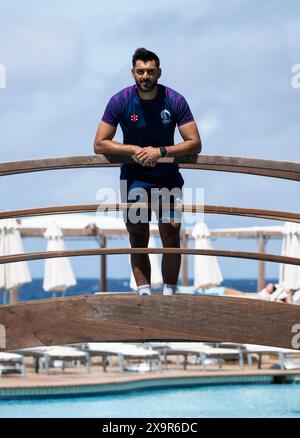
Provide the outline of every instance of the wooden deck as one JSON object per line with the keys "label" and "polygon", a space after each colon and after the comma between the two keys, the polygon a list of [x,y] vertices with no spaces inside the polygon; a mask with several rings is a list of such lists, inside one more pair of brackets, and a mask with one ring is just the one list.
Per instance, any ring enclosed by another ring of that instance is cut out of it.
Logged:
{"label": "wooden deck", "polygon": [[6,388],[31,388],[77,386],[104,385],[114,385],[131,382],[139,382],[153,380],[163,380],[184,379],[194,378],[196,383],[197,378],[201,377],[212,378],[212,384],[215,377],[251,377],[270,376],[274,378],[284,378],[288,376],[300,375],[300,370],[290,370],[270,369],[276,360],[269,358],[264,361],[262,369],[258,369],[256,365],[245,365],[245,369],[241,370],[236,362],[226,362],[220,370],[215,366],[208,365],[208,371],[202,371],[199,365],[189,365],[187,370],[183,370],[183,366],[178,366],[172,359],[168,364],[168,368],[160,372],[130,372],[120,373],[117,365],[105,372],[100,365],[95,362],[91,368],[91,374],[86,374],[83,365],[79,368],[69,368],[63,371],[59,368],[52,370],[49,375],[34,372],[34,368],[29,359],[26,359],[27,365],[27,376],[23,377],[19,375],[6,375],[0,378],[0,390]]}

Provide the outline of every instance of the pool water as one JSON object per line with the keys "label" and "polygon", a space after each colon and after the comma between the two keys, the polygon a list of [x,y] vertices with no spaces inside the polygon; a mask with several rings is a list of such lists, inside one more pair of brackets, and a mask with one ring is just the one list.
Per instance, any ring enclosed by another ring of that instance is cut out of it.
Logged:
{"label": "pool water", "polygon": [[117,395],[105,395],[89,397],[49,399],[14,400],[0,400],[0,418],[30,417],[41,418],[53,417],[76,418],[115,418],[119,417],[128,418],[172,418],[203,418],[230,417],[228,418],[264,417],[269,418],[300,417],[300,384],[251,384],[233,385],[200,386],[188,388],[155,390],[135,391]]}

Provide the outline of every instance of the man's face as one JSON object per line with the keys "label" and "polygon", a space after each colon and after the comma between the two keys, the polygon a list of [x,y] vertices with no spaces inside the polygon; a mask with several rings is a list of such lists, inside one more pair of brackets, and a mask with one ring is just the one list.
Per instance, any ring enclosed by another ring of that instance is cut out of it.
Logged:
{"label": "man's face", "polygon": [[153,60],[145,62],[141,60],[137,60],[134,68],[132,68],[132,75],[134,78],[137,86],[139,90],[145,93],[150,92],[154,89],[161,74],[161,69],[156,67],[156,62]]}

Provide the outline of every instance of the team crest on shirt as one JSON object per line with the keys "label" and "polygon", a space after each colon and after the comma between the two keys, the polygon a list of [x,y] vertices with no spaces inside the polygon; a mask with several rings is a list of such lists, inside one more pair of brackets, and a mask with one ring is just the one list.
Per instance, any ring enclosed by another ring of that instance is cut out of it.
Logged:
{"label": "team crest on shirt", "polygon": [[131,121],[136,122],[140,119],[139,118],[137,114],[132,114],[131,117]]}
{"label": "team crest on shirt", "polygon": [[162,121],[163,124],[167,124],[171,122],[171,116],[170,111],[166,110],[168,109],[163,109],[165,110],[162,110],[160,114]]}

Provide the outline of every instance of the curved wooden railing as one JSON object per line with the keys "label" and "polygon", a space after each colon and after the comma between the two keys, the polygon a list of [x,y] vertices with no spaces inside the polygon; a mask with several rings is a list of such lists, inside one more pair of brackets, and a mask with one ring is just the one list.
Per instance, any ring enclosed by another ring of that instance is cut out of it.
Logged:
{"label": "curved wooden railing", "polygon": [[[120,211],[132,206],[139,207],[146,207],[146,204],[138,203],[134,203],[98,204],[91,204],[69,205],[25,209],[0,212],[0,219],[15,218],[61,214],[80,213],[97,212]],[[300,214],[296,213],[261,209],[254,209],[226,206],[205,205],[187,204],[182,204],[184,205],[173,208],[184,212],[228,215],[251,217],[274,220],[300,223]]]}
{"label": "curved wooden railing", "polygon": [[[67,343],[98,340],[172,340],[193,340],[228,341],[296,348],[292,341],[295,328],[300,321],[300,307],[260,301],[225,297],[176,296],[171,299],[153,296],[146,299],[130,294],[119,294],[89,297],[82,296],[5,306],[0,306],[0,327],[6,331],[6,345],[0,347],[8,349],[34,346],[45,344]],[[166,163],[175,162],[183,169],[210,170],[279,178],[296,181],[300,181],[300,164],[248,158],[197,155],[187,157],[159,159],[158,162]],[[100,248],[94,249],[27,253],[0,257],[0,264],[59,257],[143,253],[209,255],[300,265],[300,259],[271,254],[235,251],[191,249],[187,248]],[[117,167],[122,162],[134,162],[130,156],[88,156],[53,158],[5,163],[0,163],[0,176],[5,176],[33,172],[62,169],[105,167]],[[300,213],[224,206],[200,205],[183,205],[182,211],[244,216],[300,223]],[[127,208],[127,204],[106,205],[101,203],[88,205],[68,205],[0,212],[0,219],[41,215],[120,210]]]}
{"label": "curved wooden railing", "polygon": [[299,331],[299,306],[242,298],[188,295],[176,295],[172,297],[165,297],[154,295],[147,297],[140,297],[134,294],[115,294],[85,295],[36,301],[7,306],[0,306],[0,322],[6,334],[6,344],[0,344],[0,348],[11,350],[15,349],[45,345],[59,345],[82,342],[105,341],[127,341],[139,342],[164,340],[189,341],[226,341],[291,348],[298,348],[294,342]]}
{"label": "curved wooden railing", "polygon": [[[199,155],[176,158],[163,158],[156,161],[159,163],[178,163],[179,167],[183,169],[196,169],[249,174],[300,181],[300,164],[291,162],[275,161],[242,157],[230,157]],[[109,155],[111,156],[97,155],[91,156],[63,157],[0,163],[0,176],[51,170],[81,168],[106,167],[117,167],[122,163],[136,163],[130,156]]]}
{"label": "curved wooden railing", "polygon": [[58,251],[46,251],[12,255],[4,256],[0,256],[0,264],[15,263],[15,262],[65,257],[101,255],[143,254],[144,253],[149,254],[178,254],[201,255],[236,258],[265,261],[295,265],[300,265],[300,259],[296,258],[265,253],[248,252],[221,250],[196,249],[186,248],[99,248],[95,249],[72,250]]}

